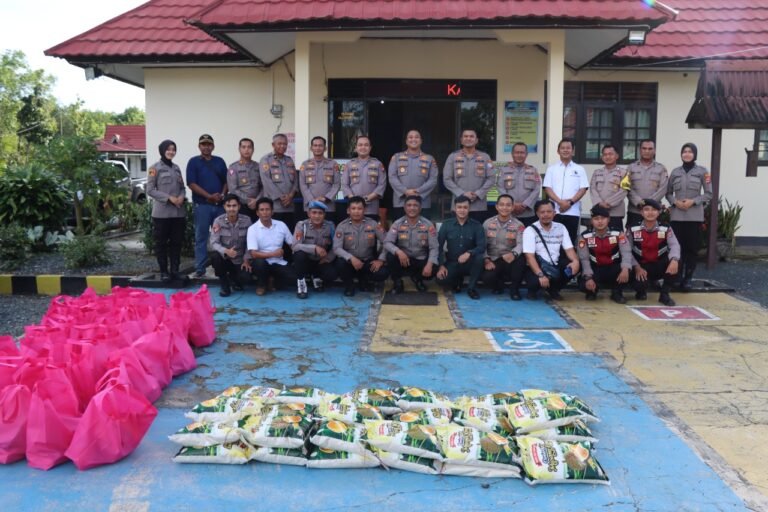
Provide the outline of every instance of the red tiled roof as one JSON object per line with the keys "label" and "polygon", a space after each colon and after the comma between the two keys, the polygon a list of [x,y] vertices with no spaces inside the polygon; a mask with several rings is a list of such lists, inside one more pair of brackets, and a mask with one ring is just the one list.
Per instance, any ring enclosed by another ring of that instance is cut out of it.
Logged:
{"label": "red tiled roof", "polygon": [[104,137],[97,145],[99,152],[121,152],[146,153],[146,130],[144,125],[107,125]]}
{"label": "red tiled roof", "polygon": [[212,0],[152,0],[45,51],[46,55],[65,58],[72,60],[95,57],[122,61],[129,57],[131,60],[173,56],[178,57],[241,57],[236,51],[200,30],[184,23],[184,19],[210,4]]}
{"label": "red tiled roof", "polygon": [[645,46],[625,47],[616,52],[611,60],[627,58],[663,61],[683,59],[697,59],[725,57],[736,58],[768,58],[768,0],[670,0],[671,6],[679,11],[679,15],[673,20],[654,29],[647,36]]}
{"label": "red tiled roof", "polygon": [[244,26],[250,27],[325,21],[419,21],[504,20],[524,18],[618,21],[652,21],[661,22],[674,17],[674,12],[659,3],[651,8],[641,0],[218,0],[187,21],[195,24],[213,28]]}

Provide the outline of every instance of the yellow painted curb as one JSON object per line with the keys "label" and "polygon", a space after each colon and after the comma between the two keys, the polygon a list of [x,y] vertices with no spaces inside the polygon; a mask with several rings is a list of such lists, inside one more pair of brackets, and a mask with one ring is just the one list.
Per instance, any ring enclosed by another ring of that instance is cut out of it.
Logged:
{"label": "yellow painted curb", "polygon": [[57,275],[36,275],[37,293],[40,295],[48,295],[53,296],[61,294],[61,276]]}
{"label": "yellow painted curb", "polygon": [[86,282],[87,286],[93,288],[97,293],[102,294],[106,294],[111,291],[112,283],[112,276],[86,276]]}
{"label": "yellow painted curb", "polygon": [[5,295],[12,295],[12,275],[0,275],[0,294]]}

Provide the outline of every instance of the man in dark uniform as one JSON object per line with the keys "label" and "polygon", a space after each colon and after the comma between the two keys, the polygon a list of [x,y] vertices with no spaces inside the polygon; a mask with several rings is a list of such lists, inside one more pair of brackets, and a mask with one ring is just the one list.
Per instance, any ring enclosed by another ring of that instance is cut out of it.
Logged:
{"label": "man in dark uniform", "polygon": [[680,256],[680,246],[671,227],[659,223],[658,219],[661,208],[659,201],[649,198],[643,200],[642,214],[643,222],[639,225],[630,227],[627,231],[627,235],[633,244],[632,249],[634,260],[633,264],[635,277],[636,300],[647,300],[648,282],[664,279],[658,301],[667,306],[674,306],[675,302],[669,295],[675,276],[678,272],[678,263]]}
{"label": "man in dark uniform", "polygon": [[592,228],[585,231],[580,235],[578,243],[578,253],[581,265],[582,273],[579,279],[579,288],[586,293],[586,300],[596,300],[599,289],[603,286],[612,288],[610,299],[619,304],[625,304],[626,300],[623,295],[623,290],[629,280],[629,276],[633,261],[631,249],[623,231],[610,229],[611,211],[604,206],[596,205],[591,210],[591,216]]}
{"label": "man in dark uniform", "polygon": [[254,144],[252,140],[248,138],[244,138],[239,141],[238,147],[240,155],[239,160],[230,164],[227,174],[227,182],[228,192],[238,196],[241,207],[240,213],[248,215],[252,222],[258,219],[256,211],[256,202],[261,192],[261,179],[259,169],[259,164],[252,159],[254,148]]}
{"label": "man in dark uniform", "polygon": [[246,251],[247,231],[251,224],[250,218],[246,215],[239,213],[241,206],[238,195],[228,194],[224,200],[225,214],[217,217],[214,221],[210,238],[210,244],[213,251],[211,255],[211,263],[220,282],[221,289],[219,294],[222,298],[231,295],[231,288],[239,291],[243,289],[243,283],[249,281],[252,270],[250,263],[250,254]]}
{"label": "man in dark uniform", "polygon": [[[444,221],[438,233],[438,241],[439,251],[438,258],[440,266],[436,276],[438,284],[451,286],[457,292],[461,290],[464,276],[469,275],[467,294],[470,298],[475,300],[481,298],[477,289],[477,283],[483,269],[484,257],[486,249],[486,240],[482,225],[474,219],[469,218],[470,200],[465,196],[460,196],[455,199],[454,209],[455,217]],[[447,245],[445,253],[442,248]]]}
{"label": "man in dark uniform", "polygon": [[438,242],[436,230],[432,222],[421,216],[421,196],[409,196],[405,202],[405,216],[395,221],[386,236],[384,246],[387,253],[387,265],[390,270],[394,286],[390,293],[396,294],[404,292],[404,286],[402,278],[405,273],[409,274],[415,286],[418,291],[426,291],[426,286],[422,280],[433,278],[437,270],[438,258]]}
{"label": "man in dark uniform", "polygon": [[326,220],[327,205],[323,202],[317,201],[311,201],[308,206],[308,212],[309,218],[298,222],[294,232],[294,243],[292,247],[294,258],[293,264],[297,277],[297,296],[302,299],[306,299],[308,295],[308,287],[307,282],[311,276],[314,289],[320,291],[324,288],[324,284],[333,282],[337,276],[334,264],[335,255],[332,249],[335,228],[331,221]]}
{"label": "man in dark uniform", "polygon": [[299,179],[299,185],[303,200],[304,211],[308,212],[310,202],[320,202],[326,205],[326,214],[334,216],[336,211],[335,200],[340,188],[340,175],[337,162],[324,156],[326,148],[326,139],[320,136],[315,136],[311,141],[311,150],[313,157],[303,162],[300,168]]}
{"label": "man in dark uniform", "polygon": [[404,215],[404,201],[407,196],[418,195],[422,196],[422,208],[427,217],[431,206],[431,200],[430,196],[437,183],[438,175],[438,167],[433,156],[421,152],[422,139],[420,133],[416,130],[411,130],[407,133],[406,140],[407,150],[392,156],[389,164],[388,173],[389,183],[393,190],[393,216],[396,220]]}
{"label": "man in dark uniform", "polygon": [[525,267],[525,261],[522,255],[522,239],[525,225],[513,216],[514,202],[513,198],[507,194],[502,194],[497,198],[496,209],[499,214],[486,220],[483,225],[487,245],[484,263],[483,282],[493,289],[494,295],[503,293],[505,281],[511,282],[510,296],[512,300],[522,300],[519,291]]}
{"label": "man in dark uniform", "polygon": [[[345,286],[344,296],[351,296],[355,295],[354,278],[357,277],[361,289],[368,290],[370,282],[384,282],[389,274],[385,266],[384,235],[383,229],[373,220],[365,216],[365,200],[358,196],[354,196],[349,199],[348,210],[349,217],[337,226],[333,246],[333,251],[337,257],[336,268]],[[381,243],[381,251],[377,246],[377,241]]]}
{"label": "man in dark uniform", "polygon": [[272,137],[273,151],[263,156],[259,162],[261,175],[261,181],[263,189],[263,196],[272,199],[274,206],[273,218],[282,222],[292,231],[295,226],[295,219],[293,199],[298,189],[298,179],[293,159],[286,154],[288,140],[286,134],[278,133]]}
{"label": "man in dark uniform", "polygon": [[463,195],[470,199],[470,217],[483,223],[489,216],[486,195],[495,182],[495,174],[493,165],[489,155],[476,149],[478,138],[474,130],[468,129],[462,131],[461,140],[461,148],[448,156],[443,171],[443,182],[446,188],[456,197]]}

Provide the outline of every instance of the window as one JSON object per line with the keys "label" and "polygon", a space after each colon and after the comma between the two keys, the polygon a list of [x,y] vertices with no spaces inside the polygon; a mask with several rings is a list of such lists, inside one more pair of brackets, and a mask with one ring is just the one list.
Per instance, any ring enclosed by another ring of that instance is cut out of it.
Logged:
{"label": "window", "polygon": [[573,138],[576,144],[575,160],[585,163],[601,163],[601,148],[607,144],[612,144],[621,150],[621,163],[629,163],[639,158],[639,147],[642,140],[655,137],[657,91],[657,83],[592,82],[565,82],[564,94],[563,136]]}
{"label": "window", "polygon": [[758,153],[757,158],[758,162],[758,166],[768,166],[768,128],[763,130],[756,130],[755,141],[755,149]]}

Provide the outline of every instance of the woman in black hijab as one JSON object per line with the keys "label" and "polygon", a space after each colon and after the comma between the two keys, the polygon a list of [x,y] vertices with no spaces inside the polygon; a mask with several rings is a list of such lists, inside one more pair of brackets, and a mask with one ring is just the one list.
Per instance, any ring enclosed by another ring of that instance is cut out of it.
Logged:
{"label": "woman in black hijab", "polygon": [[701,244],[701,235],[704,218],[704,205],[712,199],[712,192],[711,179],[709,171],[696,163],[698,150],[694,143],[685,143],[681,149],[682,165],[672,170],[669,179],[666,198],[671,206],[670,215],[671,227],[681,245],[681,270],[682,280],[680,286],[682,291],[687,292],[692,290],[692,279],[696,266],[697,254]]}
{"label": "woman in black hijab", "polygon": [[170,140],[165,140],[159,144],[160,160],[148,168],[147,193],[153,200],[152,213],[155,251],[159,267],[161,281],[168,283],[173,279],[184,279],[179,272],[181,249],[186,226],[185,187],[180,168],[171,161],[176,154],[176,144]]}

